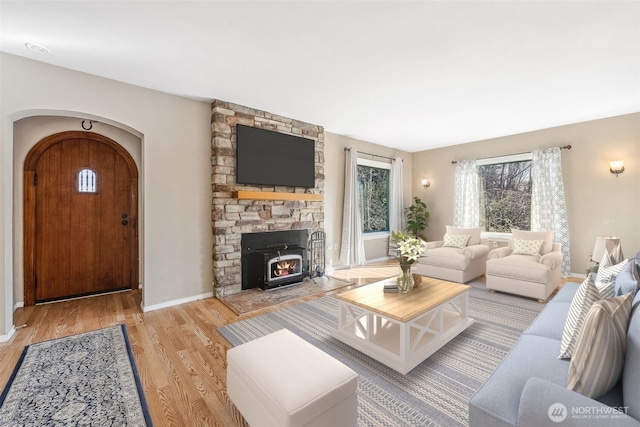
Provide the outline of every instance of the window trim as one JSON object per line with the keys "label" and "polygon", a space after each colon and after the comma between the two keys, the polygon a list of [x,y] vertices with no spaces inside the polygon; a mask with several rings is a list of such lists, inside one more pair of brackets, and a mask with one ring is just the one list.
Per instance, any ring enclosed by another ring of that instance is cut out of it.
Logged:
{"label": "window trim", "polygon": [[476,165],[479,166],[491,165],[495,164],[510,163],[533,160],[533,155],[530,151],[529,153],[523,153],[503,156],[495,157],[480,159],[476,161]]}
{"label": "window trim", "polygon": [[357,158],[357,164],[360,165],[383,169],[391,170],[391,163],[387,163],[379,161],[361,158]]}

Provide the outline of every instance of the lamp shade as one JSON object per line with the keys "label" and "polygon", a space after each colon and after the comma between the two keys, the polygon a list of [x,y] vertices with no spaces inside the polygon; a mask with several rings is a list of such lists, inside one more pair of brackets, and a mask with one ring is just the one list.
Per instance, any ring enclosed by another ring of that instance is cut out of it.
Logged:
{"label": "lamp shade", "polygon": [[609,254],[611,254],[614,248],[619,244],[620,240],[616,237],[607,237],[603,236],[601,237],[597,237],[595,243],[593,251],[592,250],[591,260],[595,262],[600,262],[606,249]]}

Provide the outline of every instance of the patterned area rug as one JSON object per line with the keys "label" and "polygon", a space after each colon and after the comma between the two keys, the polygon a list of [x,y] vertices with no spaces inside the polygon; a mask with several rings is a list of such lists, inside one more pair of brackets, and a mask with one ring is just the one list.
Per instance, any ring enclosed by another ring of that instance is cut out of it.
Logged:
{"label": "patterned area rug", "polygon": [[286,328],[347,365],[360,375],[358,386],[358,426],[468,426],[468,402],[471,396],[489,376],[514,345],[523,331],[535,318],[544,306],[538,302],[513,296],[489,293],[482,282],[474,282],[470,291],[470,315],[476,322],[405,376],[329,336],[337,327],[337,299],[333,296],[328,296],[218,328],[222,335],[235,346],[283,328]]}
{"label": "patterned area rug", "polygon": [[152,424],[127,336],[125,324],[35,344],[26,347],[0,398],[0,426],[148,426]]}

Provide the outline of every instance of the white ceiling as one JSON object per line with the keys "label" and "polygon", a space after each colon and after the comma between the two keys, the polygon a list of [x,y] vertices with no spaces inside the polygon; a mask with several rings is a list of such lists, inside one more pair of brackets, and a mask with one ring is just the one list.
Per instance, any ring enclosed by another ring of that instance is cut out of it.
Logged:
{"label": "white ceiling", "polygon": [[[433,148],[640,111],[640,1],[374,1],[230,1],[36,1],[0,1],[1,51],[169,93],[205,100],[221,99],[324,126],[327,131],[413,152]],[[27,42],[45,45],[52,53],[39,55],[24,47]]]}

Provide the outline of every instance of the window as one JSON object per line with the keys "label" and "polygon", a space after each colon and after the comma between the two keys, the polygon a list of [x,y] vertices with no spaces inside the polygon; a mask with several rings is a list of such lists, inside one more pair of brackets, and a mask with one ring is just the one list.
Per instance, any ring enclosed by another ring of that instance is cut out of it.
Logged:
{"label": "window", "polygon": [[78,192],[85,193],[96,193],[96,189],[97,183],[96,174],[93,170],[89,169],[83,169],[78,172],[77,186]]}
{"label": "window", "polygon": [[510,233],[512,229],[531,230],[531,197],[532,183],[531,178],[532,162],[530,154],[524,154],[483,160],[478,162],[478,172],[480,179],[481,202],[480,207],[480,218],[481,224],[486,232],[499,232]]}
{"label": "window", "polygon": [[391,165],[386,163],[363,159],[358,159],[358,195],[363,233],[389,232],[389,189],[390,171]]}

